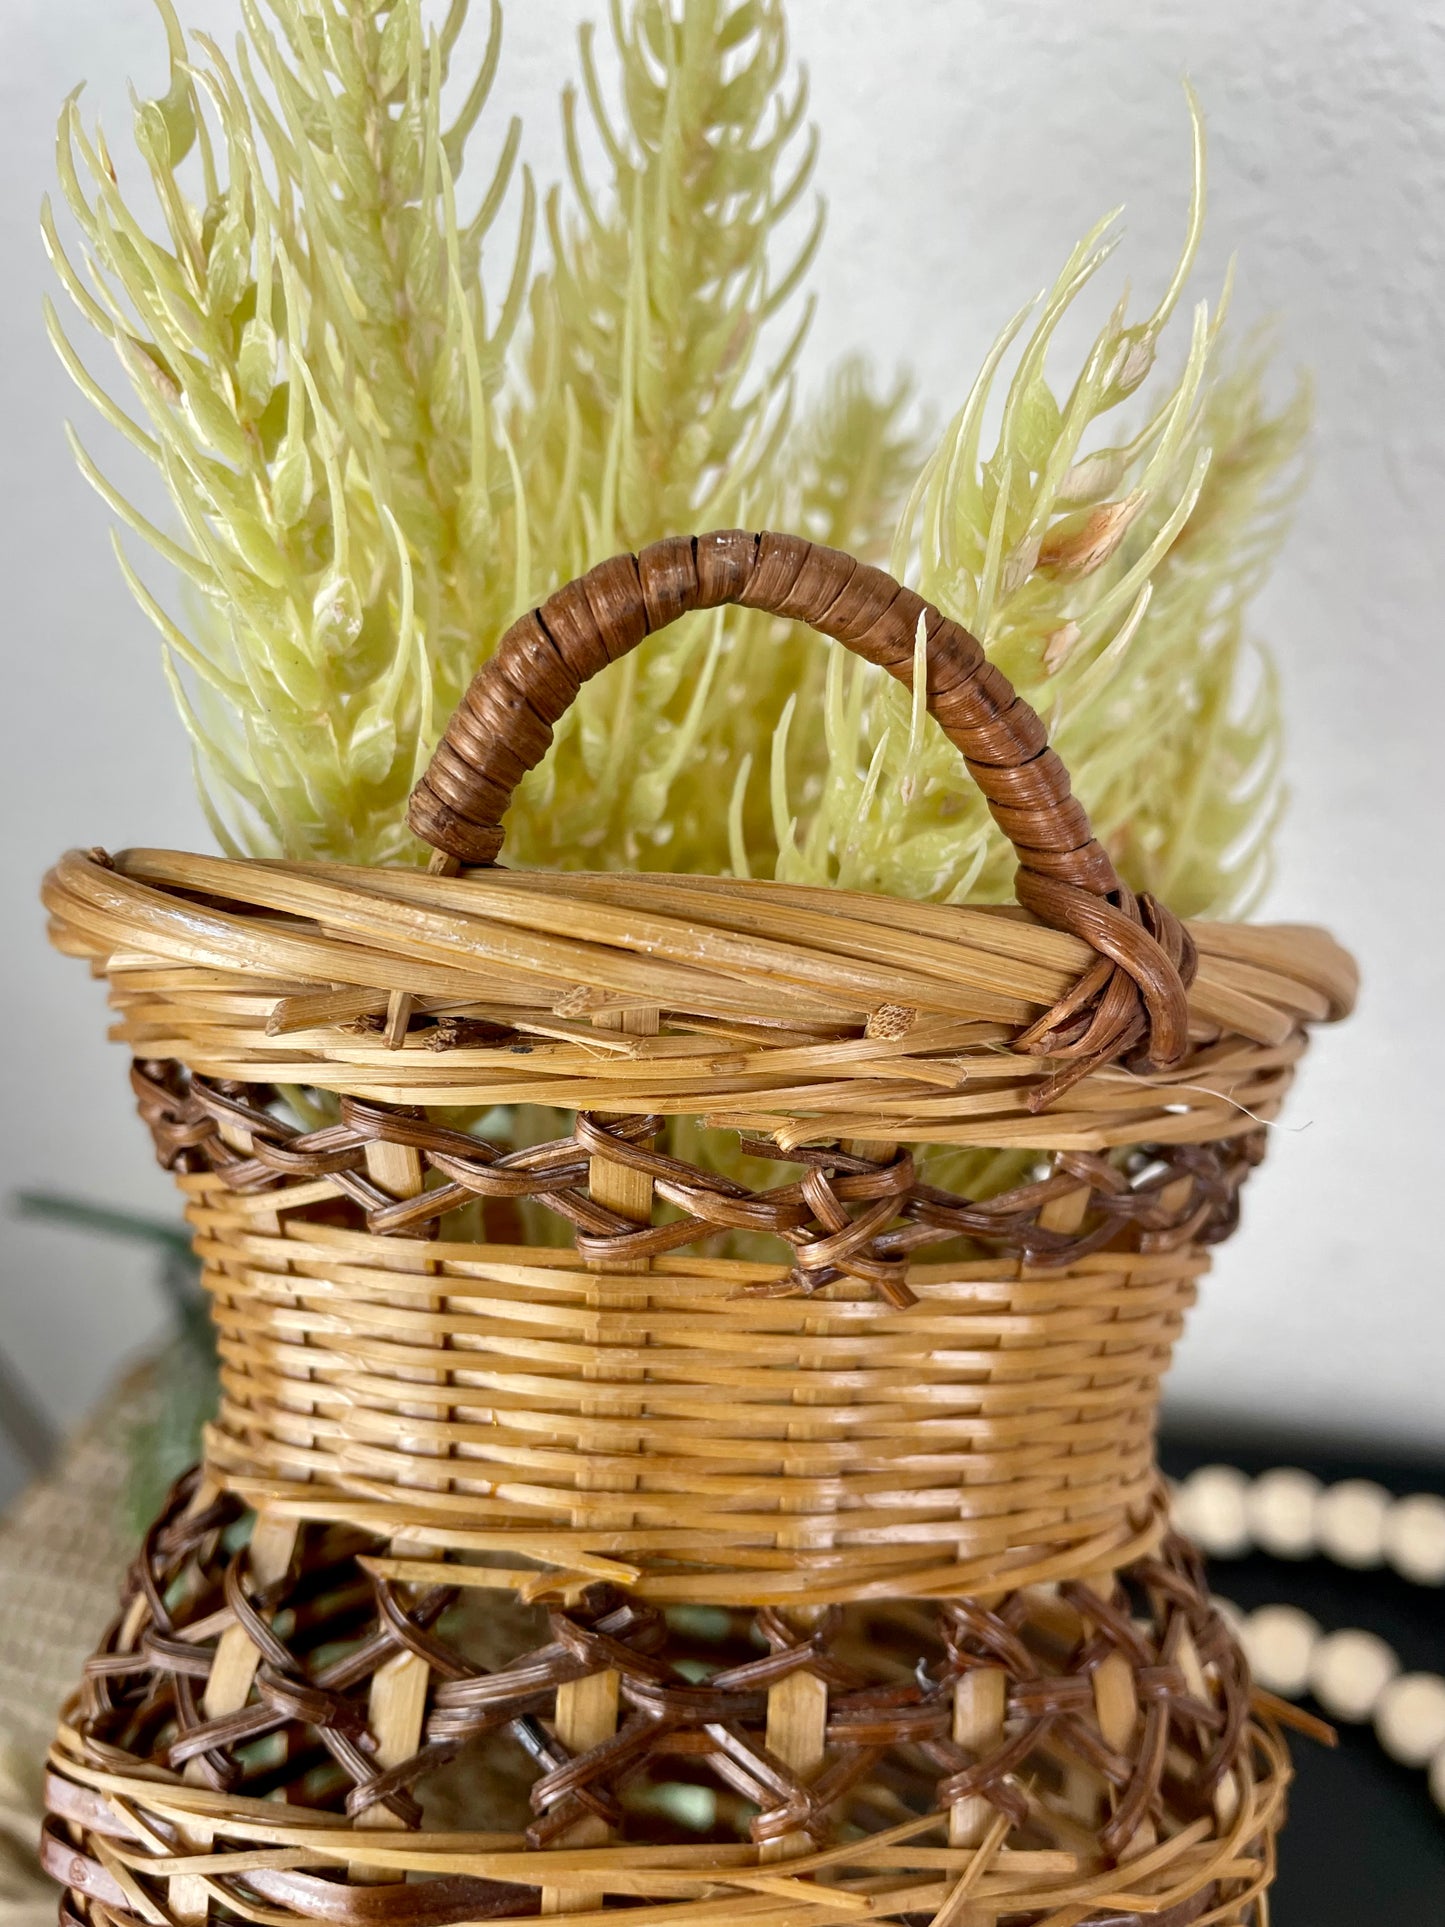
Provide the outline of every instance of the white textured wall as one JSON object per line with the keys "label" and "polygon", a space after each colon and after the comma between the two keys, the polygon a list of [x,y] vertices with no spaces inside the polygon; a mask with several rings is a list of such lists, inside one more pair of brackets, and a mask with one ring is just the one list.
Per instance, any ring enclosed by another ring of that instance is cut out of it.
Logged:
{"label": "white textured wall", "polygon": [[[1320,403],[1314,479],[1297,534],[1258,614],[1284,668],[1293,792],[1273,913],[1329,922],[1362,956],[1366,994],[1353,1024],[1323,1037],[1191,1331],[1173,1383],[1179,1405],[1445,1443],[1445,1285],[1441,1261],[1441,837],[1434,746],[1442,715],[1442,238],[1445,208],[1445,12],[1439,5],[1167,0],[1013,0],[793,0],[796,47],[811,68],[831,213],[811,365],[858,344],[885,362],[908,361],[941,408],[955,406],[1001,320],[1048,279],[1075,238],[1107,206],[1128,202],[1129,234],[1121,265],[1145,292],[1173,260],[1187,187],[1187,133],[1178,77],[1192,74],[1211,120],[1212,205],[1199,286],[1210,291],[1237,249],[1241,320],[1277,312],[1287,355],[1314,370]],[[150,631],[130,605],[107,549],[104,512],[72,470],[59,421],[81,409],[43,341],[39,302],[47,281],[34,215],[49,177],[54,106],[82,76],[119,137],[127,76],[149,93],[163,86],[161,42],[147,0],[6,0],[0,11],[0,189],[5,295],[0,307],[0,541],[5,547],[3,833],[5,1130],[0,1185],[64,1187],[165,1215],[171,1202],[131,1116],[120,1054],[104,1045],[101,995],[79,968],[48,956],[34,889],[47,859],[70,842],[206,844]],[[162,1313],[137,1254],[7,1222],[3,1344],[59,1418],[78,1415],[120,1353],[153,1332]],[[557,163],[554,90],[567,69],[580,0],[512,0],[502,103],[527,117],[529,150],[544,175]],[[178,0],[190,23],[229,32],[235,0]]]}

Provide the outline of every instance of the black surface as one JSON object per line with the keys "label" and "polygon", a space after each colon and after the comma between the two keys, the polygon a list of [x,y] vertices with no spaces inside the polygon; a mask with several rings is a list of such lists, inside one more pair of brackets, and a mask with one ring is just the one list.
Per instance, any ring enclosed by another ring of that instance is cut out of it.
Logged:
{"label": "black surface", "polygon": [[[1289,1820],[1281,1840],[1279,1877],[1272,1897],[1271,1927],[1445,1927],[1445,1817],[1431,1800],[1424,1772],[1400,1768],[1382,1751],[1369,1727],[1340,1727],[1340,1747],[1332,1751],[1292,1735],[1291,1746],[1297,1777],[1291,1792]],[[1388,1571],[1353,1573],[1324,1560],[1287,1561],[1253,1556],[1210,1565],[1214,1589],[1246,1610],[1274,1602],[1298,1605],[1328,1630],[1357,1626],[1375,1632],[1394,1648],[1406,1669],[1445,1673],[1445,1592],[1410,1585]],[[1375,1457],[1365,1449],[1175,1431],[1162,1442],[1164,1468],[1175,1478],[1210,1461],[1236,1465],[1251,1475],[1279,1465],[1301,1466],[1328,1484],[1352,1476],[1372,1479],[1397,1495],[1420,1491],[1445,1492],[1445,1465]]]}

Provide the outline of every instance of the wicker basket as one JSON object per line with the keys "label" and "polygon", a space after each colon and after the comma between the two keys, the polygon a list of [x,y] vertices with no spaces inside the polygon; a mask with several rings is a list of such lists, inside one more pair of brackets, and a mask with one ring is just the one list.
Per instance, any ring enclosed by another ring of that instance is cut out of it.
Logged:
{"label": "wicker basket", "polygon": [[[1351,961],[1317,930],[1183,924],[1121,887],[1036,719],[963,630],[880,571],[790,537],[726,532],[665,542],[597,568],[517,623],[471,688],[412,803],[412,824],[439,852],[428,873],[143,852],[70,854],[46,880],[56,944],[107,974],[142,1113],[184,1193],[218,1323],[224,1398],[204,1459],[145,1540],[116,1619],[67,1713],[50,1765],[47,1859],[68,1889],[64,1918],[94,1922],[443,1923],[650,1909],[658,1924],[1263,1922],[1288,1758],[1185,1543],[1167,1534],[1152,1441],[1158,1384],[1213,1243],[1227,1234],[1312,1023],[1343,1015],[1354,993]],[[910,683],[922,624],[930,701],[1018,852],[1021,914],[699,877],[513,873],[495,866],[503,809],[582,681],[684,611],[732,602],[803,620]],[[971,1199],[928,1182],[926,1146],[1024,1152],[1023,1182]],[[669,1117],[693,1118],[685,1144],[728,1147],[712,1164],[657,1149]]]}

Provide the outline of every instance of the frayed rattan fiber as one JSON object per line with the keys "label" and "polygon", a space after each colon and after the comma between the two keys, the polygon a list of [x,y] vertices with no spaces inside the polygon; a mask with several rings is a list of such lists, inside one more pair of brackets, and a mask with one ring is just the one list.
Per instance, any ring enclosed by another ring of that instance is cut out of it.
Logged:
{"label": "frayed rattan fiber", "polygon": [[[412,801],[412,825],[439,851],[428,873],[143,852],[70,854],[45,882],[55,942],[106,974],[141,1113],[185,1196],[218,1326],[224,1397],[203,1461],[153,1529],[53,1749],[45,1852],[75,1923],[444,1923],[535,1916],[792,1927],[872,1919],[962,1927],[1264,1922],[1288,1759],[1188,1546],[1166,1533],[1152,1442],[1158,1385],[1213,1243],[1228,1235],[1311,1025],[1344,1015],[1355,991],[1351,961],[1317,930],[1191,924],[1122,888],[1032,715],[965,632],[881,572],[788,536],[726,533],[666,542],[595,569],[515,624],[474,682]],[[908,682],[925,659],[929,700],[1018,851],[1020,915],[717,878],[514,873],[495,866],[505,805],[582,681],[678,614],[731,601],[807,622]],[[941,1147],[1020,1153],[1003,1188],[967,1197],[933,1178]]]}

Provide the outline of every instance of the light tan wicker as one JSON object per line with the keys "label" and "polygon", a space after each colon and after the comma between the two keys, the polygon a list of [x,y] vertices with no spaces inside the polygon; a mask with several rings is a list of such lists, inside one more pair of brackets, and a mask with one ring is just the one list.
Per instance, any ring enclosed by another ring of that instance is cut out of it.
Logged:
{"label": "light tan wicker", "polygon": [[[1035,719],[964,632],[880,572],[791,538],[727,533],[666,543],[599,568],[518,623],[476,681],[413,802],[413,824],[441,850],[429,874],[138,852],[71,854],[46,881],[56,943],[106,972],[142,1111],[185,1193],[220,1331],[224,1399],[203,1465],[158,1523],[51,1757],[49,1855],[81,1920],[444,1923],[540,1913],[571,1922],[644,1905],[655,1923],[1040,1922],[1261,1922],[1288,1762],[1186,1544],[1167,1533],[1151,1445],[1158,1384],[1212,1243],[1227,1234],[1312,1023],[1344,1015],[1355,989],[1350,959],[1317,930],[1182,924],[1119,885]],[[1019,853],[1021,915],[701,877],[517,874],[495,867],[502,809],[580,681],[683,610],[728,600],[803,619],[909,681],[921,623],[933,712],[959,745]],[[927,1146],[987,1146],[1032,1154],[1033,1169],[999,1195],[965,1199],[928,1181]],[[697,1119],[687,1145],[743,1142],[750,1182],[658,1144],[671,1117]],[[571,1232],[566,1248],[524,1236],[544,1220]]]}

